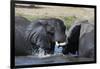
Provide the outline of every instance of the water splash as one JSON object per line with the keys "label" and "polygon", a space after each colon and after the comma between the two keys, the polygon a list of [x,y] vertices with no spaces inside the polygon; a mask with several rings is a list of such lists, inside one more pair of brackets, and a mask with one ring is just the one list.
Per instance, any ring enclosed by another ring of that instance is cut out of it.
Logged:
{"label": "water splash", "polygon": [[50,57],[51,55],[50,54],[46,54],[45,56],[45,51],[41,48],[39,48],[39,53],[36,55],[40,58]]}
{"label": "water splash", "polygon": [[[54,54],[47,54],[45,55],[45,51],[42,48],[39,48],[38,51],[33,52],[36,53],[35,56],[39,57],[39,58],[46,58],[47,57],[55,56],[55,55],[62,55],[63,53],[62,53],[62,50],[63,50],[62,46],[66,45],[66,42],[63,43],[59,43],[57,42],[55,43],[55,50],[54,50]],[[33,55],[34,55],[34,54]]]}
{"label": "water splash", "polygon": [[55,48],[54,56],[55,55],[62,55],[63,53],[62,52],[63,48],[61,48],[67,44],[67,42],[60,43],[56,42],[55,45],[56,43]]}
{"label": "water splash", "polygon": [[55,45],[55,48],[54,55],[61,54],[62,54],[62,47],[59,47],[59,45]]}

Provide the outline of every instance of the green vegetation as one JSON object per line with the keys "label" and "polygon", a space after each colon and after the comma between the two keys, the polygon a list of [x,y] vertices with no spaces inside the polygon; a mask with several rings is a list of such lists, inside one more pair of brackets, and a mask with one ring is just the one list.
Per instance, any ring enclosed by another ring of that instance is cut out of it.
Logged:
{"label": "green vegetation", "polygon": [[[58,16],[52,18],[54,18],[58,18],[64,21],[64,22],[66,26],[68,30],[74,21],[75,19],[75,16],[59,16],[57,17]],[[50,16],[38,16],[28,15],[24,14],[16,13],[16,15],[25,17],[26,18],[31,21],[43,18],[51,18]]]}
{"label": "green vegetation", "polygon": [[63,19],[66,26],[68,30],[72,24],[75,20],[76,17],[74,16],[68,16],[64,17],[61,17],[62,21]]}

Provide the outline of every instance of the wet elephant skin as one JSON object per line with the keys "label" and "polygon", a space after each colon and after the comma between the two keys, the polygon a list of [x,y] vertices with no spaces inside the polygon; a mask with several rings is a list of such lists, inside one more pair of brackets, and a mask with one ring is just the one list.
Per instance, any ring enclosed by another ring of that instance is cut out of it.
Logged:
{"label": "wet elephant skin", "polygon": [[15,17],[15,55],[22,55],[20,56],[27,55],[31,55],[33,51],[33,53],[39,52],[38,51],[39,47],[40,48],[44,50],[45,54],[53,54],[54,52],[55,41],[63,42],[67,39],[65,39],[66,37],[65,32],[66,28],[62,20],[55,18],[43,19],[39,19],[31,22],[25,18],[24,17],[16,16]]}

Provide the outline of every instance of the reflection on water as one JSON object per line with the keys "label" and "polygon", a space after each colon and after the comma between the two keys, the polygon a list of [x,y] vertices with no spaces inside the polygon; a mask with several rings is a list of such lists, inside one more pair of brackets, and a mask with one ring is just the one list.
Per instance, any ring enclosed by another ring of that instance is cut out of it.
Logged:
{"label": "reflection on water", "polygon": [[[40,54],[37,55],[39,56],[32,56],[34,55],[26,56],[16,56],[15,59],[15,64],[16,66],[23,65],[32,65],[45,64],[59,63],[65,63],[72,62],[76,62],[89,61],[94,61],[94,58],[82,58],[75,56],[74,56],[70,54],[71,55],[66,55],[66,56],[61,53],[62,52],[62,48],[58,48],[58,46],[55,46],[55,51],[54,55],[46,55],[46,56],[42,54],[44,53],[43,50],[40,49]],[[77,55],[77,54],[76,53],[76,55]]]}

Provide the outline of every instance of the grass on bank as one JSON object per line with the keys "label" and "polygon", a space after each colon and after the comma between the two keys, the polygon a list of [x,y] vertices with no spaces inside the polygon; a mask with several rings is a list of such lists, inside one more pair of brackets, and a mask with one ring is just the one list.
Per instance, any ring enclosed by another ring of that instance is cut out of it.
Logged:
{"label": "grass on bank", "polygon": [[[57,18],[61,19],[62,21],[63,19],[64,24],[65,24],[67,29],[69,29],[73,22],[75,21],[76,17],[74,16],[58,16],[54,17],[53,15],[53,18]],[[43,18],[52,18],[51,16],[37,16],[29,15],[17,13],[15,15],[24,17],[31,21]]]}

